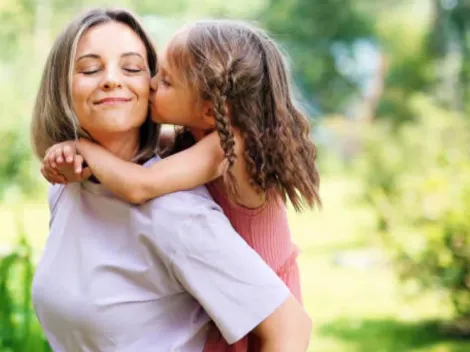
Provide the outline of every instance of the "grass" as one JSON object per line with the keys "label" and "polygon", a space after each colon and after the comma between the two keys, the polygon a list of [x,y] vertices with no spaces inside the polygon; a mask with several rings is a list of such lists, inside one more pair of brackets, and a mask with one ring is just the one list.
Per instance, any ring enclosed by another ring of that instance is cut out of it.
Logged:
{"label": "grass", "polygon": [[[438,321],[449,317],[449,312],[446,305],[437,305],[439,297],[427,294],[412,299],[404,295],[405,288],[396,281],[392,271],[386,264],[386,260],[374,238],[373,221],[370,212],[354,203],[359,185],[351,180],[331,179],[323,183],[324,208],[321,212],[291,213],[290,218],[295,240],[303,250],[300,260],[305,306],[315,323],[309,351],[328,352],[397,352],[408,351],[451,352],[470,351],[470,341],[451,340],[441,334]],[[349,257],[348,265],[340,265],[339,259]],[[369,256],[379,261],[370,265],[365,261]]]}
{"label": "grass", "polygon": [[[351,180],[331,178],[323,183],[324,210],[320,212],[289,213],[295,241],[302,249],[300,261],[303,284],[304,304],[314,321],[310,351],[327,352],[457,352],[470,351],[470,341],[450,339],[440,333],[439,320],[448,318],[449,312],[445,305],[437,305],[439,297],[427,294],[411,299],[403,294],[405,287],[401,287],[383,261],[384,257],[374,239],[373,222],[370,212],[354,204],[353,200],[359,185]],[[45,242],[49,217],[47,207],[42,203],[29,203],[16,210],[21,217],[33,248],[41,249]],[[0,223],[1,229],[0,246],[13,243],[15,230],[15,211],[5,206],[0,206]],[[379,261],[375,264],[363,260],[370,257]]]}

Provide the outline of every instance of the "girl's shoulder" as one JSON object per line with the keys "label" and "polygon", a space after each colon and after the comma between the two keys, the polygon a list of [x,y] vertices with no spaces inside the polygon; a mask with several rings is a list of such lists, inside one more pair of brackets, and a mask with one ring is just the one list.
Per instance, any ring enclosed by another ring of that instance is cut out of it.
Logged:
{"label": "girl's shoulder", "polygon": [[260,205],[251,207],[237,203],[228,196],[221,185],[215,182],[213,182],[207,185],[207,188],[215,201],[220,205],[229,218],[238,217],[255,217],[264,218],[269,217],[275,218],[286,212],[286,206],[281,197],[275,195],[265,198],[263,202]]}

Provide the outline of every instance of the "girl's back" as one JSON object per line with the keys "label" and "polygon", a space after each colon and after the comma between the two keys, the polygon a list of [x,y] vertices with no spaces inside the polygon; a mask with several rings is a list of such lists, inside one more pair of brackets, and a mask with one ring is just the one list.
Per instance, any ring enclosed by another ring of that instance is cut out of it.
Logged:
{"label": "girl's back", "polygon": [[[285,283],[297,300],[302,303],[300,279],[297,257],[299,250],[292,241],[291,234],[289,228],[286,207],[280,198],[271,198],[258,208],[248,208],[238,205],[227,197],[221,186],[215,181],[207,185],[213,198],[221,207],[235,229],[246,242],[254,249]],[[235,352],[260,351],[260,345],[256,336],[251,335],[233,345],[228,345],[224,340],[218,330],[213,325],[203,352]]]}
{"label": "girl's back", "polygon": [[[260,207],[252,209],[241,206],[229,199],[216,182],[212,182],[208,188],[215,201],[219,204],[235,229],[244,239],[265,261],[276,273],[283,278],[288,274],[296,260],[298,249],[292,241],[291,234],[289,228],[286,207],[280,198],[273,198]],[[294,280],[289,287],[296,298],[301,302],[300,284],[299,280]]]}

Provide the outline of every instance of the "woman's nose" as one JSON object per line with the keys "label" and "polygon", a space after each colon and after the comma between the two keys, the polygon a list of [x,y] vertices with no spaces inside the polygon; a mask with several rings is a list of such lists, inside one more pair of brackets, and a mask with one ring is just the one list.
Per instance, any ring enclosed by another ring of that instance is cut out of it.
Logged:
{"label": "woman's nose", "polygon": [[118,71],[118,70],[113,69],[109,69],[105,71],[105,74],[101,83],[102,88],[105,89],[113,89],[122,87],[122,80]]}

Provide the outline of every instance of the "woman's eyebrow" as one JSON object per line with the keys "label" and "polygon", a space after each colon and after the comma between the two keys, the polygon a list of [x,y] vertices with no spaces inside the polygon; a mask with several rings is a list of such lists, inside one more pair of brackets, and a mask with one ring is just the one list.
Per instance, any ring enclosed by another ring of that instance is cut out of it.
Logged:
{"label": "woman's eyebrow", "polygon": [[144,58],[140,53],[136,52],[126,52],[122,54],[121,57],[136,56],[137,56],[144,60]]}
{"label": "woman's eyebrow", "polygon": [[83,59],[89,58],[98,59],[100,58],[100,56],[96,54],[86,54],[81,56],[75,61],[77,62]]}
{"label": "woman's eyebrow", "polygon": [[[96,59],[100,59],[100,56],[96,54],[91,54],[85,54],[79,57],[76,61],[77,62],[83,59],[90,58]],[[139,57],[144,60],[144,58],[140,53],[136,52],[126,52],[122,54],[121,53],[121,57],[135,56]]]}

